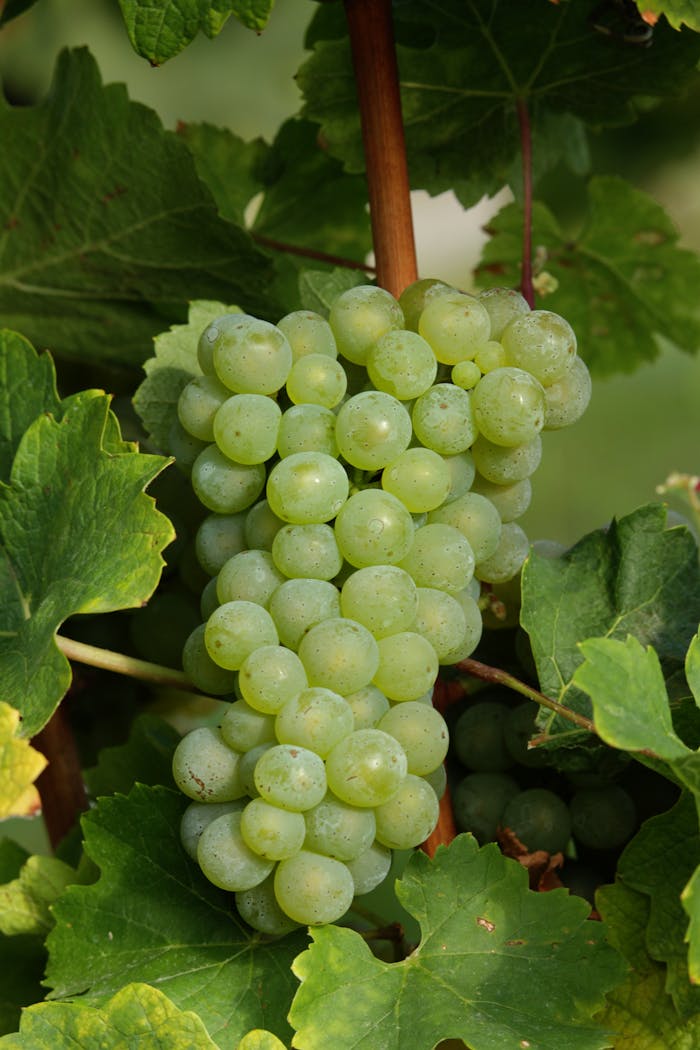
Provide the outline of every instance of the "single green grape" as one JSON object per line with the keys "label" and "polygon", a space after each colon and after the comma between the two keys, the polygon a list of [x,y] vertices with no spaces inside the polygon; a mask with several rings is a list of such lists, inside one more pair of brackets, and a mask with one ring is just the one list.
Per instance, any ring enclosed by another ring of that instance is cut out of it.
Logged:
{"label": "single green grape", "polygon": [[415,332],[399,329],[388,332],[369,348],[367,355],[367,371],[376,389],[387,393],[402,401],[411,400],[423,393],[434,383],[437,372],[437,361],[429,344]]}
{"label": "single green grape", "polygon": [[395,794],[386,802],[376,807],[375,814],[377,828],[376,835],[378,841],[391,849],[401,850],[416,847],[426,840],[435,828],[439,814],[439,803],[433,788],[422,778],[409,773],[403,780]]}
{"label": "single green grape", "polygon": [[541,458],[541,439],[539,435],[524,444],[508,448],[490,442],[483,435],[479,435],[471,450],[475,466],[481,476],[492,483],[507,485],[520,481],[532,475],[539,465]]}
{"label": "single green grape", "polygon": [[409,573],[395,565],[372,565],[351,572],[341,587],[340,604],[343,616],[363,624],[377,639],[410,628],[417,610],[417,588]]}
{"label": "single green grape", "polygon": [[255,785],[261,797],[275,806],[297,812],[302,812],[317,805],[326,794],[327,780],[323,760],[314,752],[296,745],[278,744],[265,751],[257,761],[254,774]]}
{"label": "single green grape", "polygon": [[412,514],[426,512],[437,508],[448,498],[452,485],[452,474],[446,458],[427,448],[414,447],[406,449],[384,468],[381,480],[382,488],[397,497]]}
{"label": "single green grape", "polygon": [[342,696],[328,688],[313,686],[304,689],[287,701],[277,714],[274,727],[277,740],[281,743],[298,744],[325,758],[332,748],[354,730],[354,720],[352,711]]}
{"label": "single green grape", "polygon": [[302,850],[294,856],[279,863],[275,872],[274,881],[275,896],[282,910],[296,922],[305,925],[317,925],[337,922],[350,907],[354,893],[354,883],[349,870],[342,862],[307,850]]}
{"label": "single green grape", "polygon": [[277,628],[281,644],[296,651],[302,639],[311,627],[328,618],[340,616],[340,597],[337,588],[329,581],[315,579],[300,578],[287,580],[279,586],[272,596],[268,607]]}
{"label": "single green grape", "polygon": [[279,808],[259,797],[248,802],[240,815],[240,832],[245,843],[254,853],[268,860],[278,861],[294,855],[303,845],[306,832],[306,825],[302,814]]}
{"label": "single green grape", "polygon": [[346,864],[353,880],[355,896],[360,896],[370,892],[382,883],[388,874],[392,863],[392,851],[380,843],[375,841],[367,850],[355,859],[347,861]]}
{"label": "single green grape", "polygon": [[513,321],[530,311],[529,305],[523,296],[517,291],[511,288],[501,287],[494,287],[481,292],[478,297],[479,301],[489,315],[491,323],[490,339],[500,340],[505,327]]}
{"label": "single green grape", "polygon": [[365,489],[350,496],[338,512],[334,527],[339,548],[347,562],[358,568],[374,565],[398,563],[408,552],[413,542],[415,528],[411,515],[402,502],[390,493],[375,489]]}
{"label": "single green grape", "polygon": [[403,327],[404,321],[403,313],[399,304],[390,293],[381,288],[370,285],[360,285],[347,290],[335,299],[330,311],[329,322],[334,334],[339,352],[351,362],[362,365],[366,363],[368,351],[386,332]]}
{"label": "single green grape", "polygon": [[309,354],[324,354],[332,358],[337,357],[337,349],[334,336],[328,322],[319,314],[312,311],[300,310],[291,312],[278,321],[277,326],[285,335],[292,349],[294,361]]}
{"label": "single green grape", "polygon": [[259,647],[249,654],[243,662],[238,673],[238,683],[241,694],[250,707],[265,714],[276,714],[286,703],[305,689],[308,683],[305,670],[298,656],[293,650],[281,645]]}
{"label": "single green grape", "polygon": [[219,606],[212,614],[207,622],[204,633],[205,643],[210,656],[221,667],[231,670],[238,670],[248,655],[261,645],[277,645],[279,640],[273,619],[263,607],[251,601],[231,601]]}
{"label": "single green grape", "polygon": [[326,759],[326,771],[328,786],[336,797],[352,806],[374,808],[392,797],[407,774],[407,759],[402,747],[395,738],[377,729],[367,729],[353,732],[334,747]]}
{"label": "single green grape", "polygon": [[205,572],[212,576],[216,575],[227,560],[248,546],[244,534],[244,526],[246,519],[246,511],[241,511],[234,514],[210,514],[202,520],[195,537],[195,550],[198,561]]}
{"label": "single green grape", "polygon": [[510,709],[504,704],[494,701],[480,701],[466,708],[458,718],[452,731],[452,738],[454,750],[461,763],[468,769],[481,772],[500,772],[513,765],[513,759],[505,744],[504,735],[504,725]]}
{"label": "single green grape", "polygon": [[316,807],[304,813],[306,828],[305,848],[313,852],[325,855],[344,862],[356,859],[372,845],[376,832],[376,821],[373,809],[355,807],[341,801],[329,793]]}
{"label": "single green grape", "polygon": [[199,839],[196,858],[206,878],[219,888],[230,891],[239,891],[248,889],[261,883],[273,870],[274,862],[261,857],[250,849],[243,838],[240,830],[242,815],[239,811],[218,817],[205,828]]}
{"label": "single green grape", "polygon": [[392,701],[397,702],[416,700],[432,688],[436,680],[439,668],[439,661],[436,653],[429,641],[414,631],[403,631],[378,640],[377,644],[379,651],[379,665],[373,679],[374,684]]}
{"label": "single green grape", "polygon": [[193,488],[200,502],[208,509],[218,514],[231,515],[244,510],[253,504],[265,487],[266,473],[263,464],[244,464],[236,463],[226,457],[216,445],[208,445],[197,457],[192,466],[191,480]]}
{"label": "single green grape", "polygon": [[477,429],[473,410],[472,393],[450,383],[437,383],[417,398],[413,404],[412,415],[413,430],[417,439],[423,446],[446,456],[454,455],[464,451],[472,445],[477,436]]}
{"label": "single green grape", "polygon": [[346,392],[347,386],[347,377],[344,369],[339,361],[327,355],[314,353],[303,356],[294,362],[286,382],[286,391],[289,398],[294,404],[314,404],[330,409],[340,404]]}
{"label": "single green grape", "polygon": [[231,802],[243,796],[244,792],[239,772],[240,754],[226,745],[219,730],[206,727],[201,727],[191,731],[180,740],[173,754],[172,769],[175,782],[182,792],[194,801],[210,803]]}
{"label": "single green grape", "polygon": [[335,459],[325,453],[315,452],[303,452],[290,455],[279,461],[272,469],[268,477],[266,493],[270,509],[285,522],[302,524],[327,522],[338,514],[348,497],[349,481],[343,466]]}
{"label": "single green grape", "polygon": [[546,310],[533,310],[513,320],[505,327],[501,338],[509,363],[530,373],[545,387],[562,379],[572,366],[576,353],[577,346],[575,333],[568,322],[556,313]]}
{"label": "single green grape", "polygon": [[266,607],[272,595],[277,588],[286,578],[276,567],[271,552],[255,549],[239,552],[225,562],[218,573],[217,582],[217,596],[219,604],[241,600],[252,602]]}
{"label": "single green grape", "polygon": [[293,405],[283,413],[280,423],[277,442],[277,449],[281,458],[300,452],[322,452],[336,459],[339,452],[335,435],[336,416],[330,409],[318,404],[303,403]]}
{"label": "single green grape", "polygon": [[461,591],[469,582],[474,574],[475,556],[470,542],[459,528],[449,524],[434,522],[416,529],[413,543],[407,555],[401,560],[400,565],[412,578],[418,587],[431,587],[440,589],[452,594]]}
{"label": "single green grape", "polygon": [[379,722],[377,728],[393,736],[401,745],[407,757],[407,768],[409,773],[421,776],[431,773],[443,763],[448,751],[449,737],[447,726],[442,716],[436,709],[414,701],[401,703],[390,709]]}
{"label": "single green grape", "polygon": [[438,361],[451,366],[463,360],[473,359],[478,348],[490,338],[491,326],[489,314],[476,297],[465,293],[454,292],[440,294],[427,303],[419,318],[418,331],[430,345]]}
{"label": "single green grape", "polygon": [[213,419],[213,437],[218,447],[225,456],[239,464],[261,464],[267,461],[276,451],[282,411],[276,401],[266,395],[249,393],[230,396],[220,405]]}
{"label": "single green grape", "polygon": [[[501,537],[502,525],[498,510],[489,499],[475,492],[469,491],[438,508],[428,513],[428,521],[430,525],[439,524],[458,530],[467,541],[476,564],[491,556],[497,548]],[[461,586],[453,589],[462,589],[469,581],[470,576]]]}
{"label": "single green grape", "polygon": [[515,447],[533,440],[539,433],[544,425],[545,409],[545,398],[544,389],[537,379],[528,372],[514,367],[500,367],[484,375],[473,391],[473,409],[475,424],[481,434],[495,444],[507,447]]}
{"label": "single green grape", "polygon": [[350,465],[363,470],[377,470],[392,462],[407,448],[411,438],[411,417],[401,402],[387,392],[369,390],[355,395],[344,403],[337,414],[335,435],[340,453]]}
{"label": "single green grape", "polygon": [[619,785],[612,784],[596,788],[584,788],[575,793],[569,804],[573,835],[582,845],[603,850],[621,848],[632,836],[636,828],[637,820],[635,803],[629,792]]}
{"label": "single green grape", "polygon": [[277,568],[288,578],[305,578],[331,580],[337,576],[342,567],[343,559],[332,527],[324,523],[313,523],[309,524],[287,524],[276,534],[272,547],[272,557]]}
{"label": "single green grape", "polygon": [[310,628],[298,644],[298,655],[305,668],[310,685],[321,686],[343,695],[354,692],[370,683],[379,665],[378,643],[368,629],[358,622],[342,617],[336,617],[323,620]]}
{"label": "single green grape", "polygon": [[256,930],[269,936],[280,937],[298,928],[299,924],[290,919],[282,910],[277,902],[274,891],[274,871],[258,885],[242,891],[238,891],[235,895],[236,908],[243,921]]}
{"label": "single green grape", "polygon": [[229,747],[239,752],[244,753],[264,743],[271,743],[275,741],[275,724],[273,715],[260,712],[252,707],[244,700],[237,700],[229,706],[224,715],[220,727],[221,737]]}

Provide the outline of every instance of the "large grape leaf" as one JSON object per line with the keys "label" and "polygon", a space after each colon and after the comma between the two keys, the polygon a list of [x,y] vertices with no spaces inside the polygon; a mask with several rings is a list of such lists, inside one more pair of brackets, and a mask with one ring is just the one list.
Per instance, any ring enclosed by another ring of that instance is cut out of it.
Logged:
{"label": "large grape leaf", "polygon": [[[694,72],[700,52],[700,41],[691,33],[678,34],[663,23],[656,28],[652,48],[628,46],[595,30],[594,20],[599,0],[555,4],[534,0],[520,0],[515,18],[512,4],[504,0],[425,0],[421,3],[394,4],[402,104],[412,185],[435,192],[454,187],[466,205],[499,188],[512,172],[519,149],[516,103],[521,100],[529,106],[534,123],[553,158],[562,157],[561,126],[546,123],[551,115],[572,117],[594,126],[624,123],[635,118],[637,96],[662,97],[677,92]],[[349,46],[336,21],[323,15],[313,36],[314,52],[297,77],[305,97],[304,115],[320,123],[330,151],[351,171],[363,171],[364,160]]]}
{"label": "large grape leaf", "polygon": [[0,670],[4,696],[22,713],[22,735],[33,736],[47,721],[70,684],[70,665],[55,644],[54,635],[65,618],[78,613],[103,612],[139,605],[150,596],[158,583],[163,563],[161,552],[173,538],[172,526],[143,489],[163,467],[163,458],[139,454],[122,441],[106,395],[91,390],[65,400],[60,420],[45,412],[33,421],[19,443],[8,482],[0,482]]}
{"label": "large grape leaf", "polygon": [[681,904],[681,893],[700,862],[700,838],[698,834],[698,816],[695,801],[689,793],[684,793],[672,809],[648,820],[624,850],[618,862],[617,875],[624,885],[647,896],[649,904],[649,918],[645,931],[645,944],[650,958],[666,965],[665,989],[671,996],[680,1015],[686,1019],[700,1013],[700,985],[691,983],[688,968],[688,947],[684,939],[689,919]]}
{"label": "large grape leaf", "polygon": [[[523,569],[521,623],[528,632],[542,690],[571,709],[590,716],[592,702],[573,681],[574,673],[583,660],[579,640],[600,637],[623,639],[630,633],[643,645],[655,648],[666,676],[683,666],[686,651],[700,621],[700,572],[695,542],[685,527],[666,528],[666,511],[662,504],[649,504],[603,529],[592,532],[559,557],[547,558],[532,551]],[[580,741],[581,733],[562,717],[540,710],[540,727],[561,743]]]}
{"label": "large grape leaf", "polygon": [[601,1024],[616,1032],[615,1050],[694,1050],[700,1043],[700,1013],[695,1013],[685,1020],[681,1019],[664,987],[666,967],[650,958],[646,948],[646,931],[649,920],[650,898],[619,881],[613,885],[603,886],[596,892],[596,908],[606,923],[611,942],[630,964],[630,970],[624,981],[607,995],[605,1008],[597,1017]]}
{"label": "large grape leaf", "polygon": [[219,33],[230,16],[234,15],[243,25],[258,32],[265,28],[274,0],[119,0],[126,27],[134,50],[155,65],[161,64],[184,49],[201,30],[210,38]]}
{"label": "large grape leaf", "polygon": [[156,336],[154,342],[155,356],[147,360],[144,365],[146,376],[134,395],[133,403],[145,427],[157,448],[167,451],[170,445],[170,432],[177,419],[177,403],[184,386],[194,377],[202,374],[197,358],[197,344],[200,336],[209,323],[222,314],[239,311],[239,307],[226,305],[215,301],[195,301],[190,304],[187,324],[172,325],[169,330]]}
{"label": "large grape leaf", "polygon": [[462,1038],[472,1050],[498,1050],[521,1046],[541,1050],[564,1046],[569,1050],[591,1050],[610,1046],[609,1034],[594,1024],[590,1016],[601,1007],[604,993],[620,981],[625,969],[618,955],[607,945],[603,925],[588,921],[589,905],[561,890],[542,895],[528,890],[526,871],[491,844],[479,849],[473,836],[461,835],[447,848],[440,848],[432,862],[421,852],[412,858],[396,891],[403,904],[420,922],[423,940],[405,961],[391,965],[375,958],[359,933],[332,926],[313,929],[313,945],[294,962],[294,970],[302,983],[291,1007],[290,1021],[298,1031],[293,1044],[308,1050],[373,1050],[380,1046],[397,1050],[433,1047],[442,1038]]}
{"label": "large grape leaf", "polygon": [[19,737],[20,717],[19,711],[0,700],[0,820],[13,816],[25,816],[38,811],[40,807],[40,800],[34,782],[48,762],[44,755],[32,748],[28,741]]}
{"label": "large grape leaf", "polygon": [[276,312],[267,287],[274,269],[268,259],[254,247],[247,233],[218,216],[213,199],[197,175],[191,154],[176,134],[164,131],[154,111],[130,101],[123,85],[102,86],[96,63],[85,48],[60,54],[52,86],[45,100],[35,107],[13,107],[0,100],[0,138],[13,146],[3,151],[0,163],[3,191],[0,207],[0,306],[5,324],[22,332],[35,343],[72,357],[134,366],[146,357],[151,338],[163,325],[163,317],[178,319],[191,298],[204,297],[243,302],[256,313]]}
{"label": "large grape leaf", "polygon": [[19,443],[28,426],[43,412],[58,413],[60,404],[56,388],[55,372],[52,360],[48,352],[39,356],[29,342],[20,334],[7,330],[0,330],[0,479],[6,481],[9,477],[12,464]]}
{"label": "large grape leaf", "polygon": [[82,1050],[217,1050],[216,1045],[209,1036],[200,1018],[193,1012],[180,1010],[160,991],[145,984],[132,983],[123,988],[100,1008],[80,1003],[39,1003],[23,1011],[19,1033],[7,1035],[0,1040],[1,1050],[56,1050],[57,1045],[63,1047],[78,1047]]}
{"label": "large grape leaf", "polygon": [[52,999],[82,995],[82,1001],[99,1006],[130,980],[158,985],[180,1010],[196,1007],[211,1037],[225,1050],[232,1050],[250,1028],[266,1028],[288,1040],[290,1031],[285,1019],[295,984],[289,968],[305,939],[301,933],[275,943],[250,932],[238,919],[232,908],[232,896],[209,884],[179,843],[179,820],[188,800],[172,790],[136,785],[128,796],[105,797],[83,819],[86,852],[102,870],[98,882],[88,887],[71,886],[53,907],[56,926],[47,939],[50,954],[47,977]]}
{"label": "large grape leaf", "polygon": [[85,781],[92,797],[120,792],[126,795],[136,782],[153,785],[169,783],[172,763],[172,755],[180,736],[171,724],[154,714],[142,713],[136,717],[131,727],[128,742],[114,747],[105,747],[100,750],[97,765],[85,771]]}
{"label": "large grape leaf", "polygon": [[646,16],[663,15],[672,26],[677,29],[684,25],[696,31],[700,31],[700,3],[696,0],[643,0],[641,6]]}
{"label": "large grape leaf", "polygon": [[[541,304],[565,316],[577,332],[580,354],[597,374],[634,370],[641,362],[655,360],[660,350],[657,336],[673,342],[681,349],[693,353],[700,347],[700,312],[695,291],[700,283],[700,259],[695,252],[678,246],[679,232],[658,202],[615,176],[593,177],[588,186],[588,212],[577,235],[563,231],[547,207],[536,203],[533,212],[533,249],[537,266],[555,278],[559,285]],[[491,239],[487,242],[476,275],[479,285],[519,285],[522,254],[522,208],[511,203],[490,222]]]}

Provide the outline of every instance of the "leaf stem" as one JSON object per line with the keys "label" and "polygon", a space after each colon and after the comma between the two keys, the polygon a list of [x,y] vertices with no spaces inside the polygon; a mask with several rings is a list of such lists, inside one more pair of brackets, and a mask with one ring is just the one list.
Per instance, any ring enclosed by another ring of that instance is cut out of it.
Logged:
{"label": "leaf stem", "polygon": [[568,708],[518,679],[507,672],[468,658],[455,665],[455,667],[477,678],[502,685],[513,690],[560,715],[586,731],[597,735],[597,731],[592,720]]}
{"label": "leaf stem", "polygon": [[517,111],[520,134],[523,180],[523,232],[521,278],[521,293],[533,310],[535,303],[532,268],[532,142],[530,118],[525,98],[519,97],[517,101]]}
{"label": "leaf stem", "polygon": [[377,283],[396,297],[417,278],[417,268],[404,130],[402,118],[399,79],[390,0],[344,0],[352,54],[363,139],[377,279]]}
{"label": "leaf stem", "polygon": [[68,659],[144,681],[192,692],[198,692],[196,688],[183,672],[105,649],[97,647],[60,635],[56,635],[56,644]]}
{"label": "leaf stem", "polygon": [[303,257],[326,263],[337,267],[360,270],[370,273],[374,273],[374,267],[368,264],[307,247],[295,245],[273,239],[250,230],[253,241],[272,250]]}

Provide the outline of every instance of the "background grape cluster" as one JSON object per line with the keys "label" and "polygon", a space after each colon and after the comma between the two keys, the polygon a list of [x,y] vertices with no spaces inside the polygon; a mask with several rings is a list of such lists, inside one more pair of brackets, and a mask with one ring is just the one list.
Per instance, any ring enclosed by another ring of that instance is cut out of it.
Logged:
{"label": "background grape cluster", "polygon": [[590,395],[590,380],[569,324],[555,313],[531,309],[517,291],[496,288],[472,297],[431,279],[411,285],[398,300],[379,287],[359,285],[338,296],[327,319],[308,310],[288,314],[277,326],[242,313],[228,313],[208,325],[198,343],[201,372],[181,393],[173,445],[181,462],[191,465],[192,489],[209,512],[195,538],[198,560],[212,578],[202,594],[202,622],[187,639],[182,663],[190,679],[206,693],[233,699],[218,728],[198,728],[181,740],[172,766],[178,787],[192,800],[183,820],[182,841],[212,883],[236,893],[238,912],[256,929],[277,935],[294,925],[333,922],[386,876],[394,849],[410,849],[425,840],[436,826],[448,743],[447,725],[430,701],[440,665],[454,665],[471,654],[482,636],[481,588],[516,578],[529,548],[518,522],[530,499],[530,477],[540,461],[542,430],[567,426],[581,416]]}

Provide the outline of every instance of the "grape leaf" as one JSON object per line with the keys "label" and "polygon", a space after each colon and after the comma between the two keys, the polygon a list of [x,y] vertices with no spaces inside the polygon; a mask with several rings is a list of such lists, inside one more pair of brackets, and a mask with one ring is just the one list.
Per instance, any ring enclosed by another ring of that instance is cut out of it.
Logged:
{"label": "grape leaf", "polygon": [[663,15],[674,29],[680,29],[683,24],[696,31],[700,31],[700,3],[696,0],[643,0],[643,10],[645,15]]}
{"label": "grape leaf", "polygon": [[285,1050],[284,1044],[271,1033],[260,1029],[256,1029],[251,1031],[242,1039],[236,1050]]}
{"label": "grape leaf", "polygon": [[232,910],[232,897],[209,884],[179,843],[179,820],[188,800],[172,790],[136,785],[128,795],[103,798],[83,819],[86,852],[101,868],[100,880],[90,886],[71,886],[53,907],[56,924],[47,941],[50,956],[47,974],[52,999],[82,995],[82,1001],[101,1004],[128,980],[157,984],[181,1010],[195,1004],[208,1031],[224,1050],[232,1050],[249,1029],[262,1026],[287,1039],[290,1031],[285,1019],[294,986],[289,967],[305,938],[300,933],[278,942],[266,941],[248,931]]}
{"label": "grape leaf", "polygon": [[[443,1038],[461,1038],[474,1050],[527,1046],[534,1050],[602,1048],[610,1045],[608,1034],[591,1022],[591,1014],[601,1007],[603,994],[620,980],[625,970],[618,955],[606,944],[603,927],[587,920],[589,905],[561,890],[542,895],[528,890],[525,868],[503,856],[494,844],[479,849],[472,835],[459,835],[448,848],[441,847],[432,861],[420,852],[412,858],[396,891],[403,904],[421,923],[422,941],[405,961],[390,965],[375,958],[360,934],[333,926],[312,929],[313,945],[294,961],[294,971],[302,982],[292,1004],[290,1020],[297,1030],[294,1044],[309,1050],[361,1050],[372,1050],[379,1046],[400,1050],[433,1046]],[[546,990],[547,1010],[532,989]]]}
{"label": "grape leaf", "polygon": [[168,450],[170,430],[177,419],[177,403],[182,389],[194,377],[202,374],[197,358],[197,345],[200,335],[210,322],[224,313],[238,312],[240,308],[213,301],[195,301],[190,304],[187,324],[173,325],[169,330],[156,336],[154,341],[155,355],[144,363],[146,378],[137,389],[133,401],[134,406],[154,443],[161,450]]}
{"label": "grape leaf", "polygon": [[327,318],[333,302],[342,292],[365,282],[367,280],[355,271],[343,269],[335,269],[331,272],[325,271],[307,270],[301,273],[299,280],[300,296],[302,307],[316,312]]}
{"label": "grape leaf", "polygon": [[171,775],[172,755],[180,736],[170,724],[156,715],[144,713],[136,717],[131,727],[129,739],[126,744],[101,749],[97,765],[93,768],[85,771],[85,779],[89,790],[93,797],[119,792],[126,794],[136,782],[153,785],[168,783]]}
{"label": "grape leaf", "polygon": [[7,1032],[14,1032],[18,1028],[22,1008],[41,1000],[45,994],[41,986],[46,959],[46,953],[42,938],[30,934],[7,937],[0,933],[0,971],[2,978],[0,985],[0,1036]]}
{"label": "grape leaf", "polygon": [[691,642],[686,656],[685,667],[685,673],[687,681],[695,699],[696,704],[700,709],[700,630]]}
{"label": "grape leaf", "polygon": [[122,13],[132,46],[137,53],[150,61],[152,65],[158,65],[173,57],[185,48],[200,31],[211,37],[217,35],[232,14],[246,27],[258,32],[265,28],[274,0],[119,0]]}
{"label": "grape leaf", "polygon": [[164,466],[162,458],[125,451],[106,395],[90,390],[67,400],[60,422],[44,413],[24,433],[14,460],[9,484],[0,483],[0,669],[5,697],[23,714],[22,735],[34,735],[47,721],[70,684],[70,665],[55,644],[54,634],[64,619],[77,613],[109,611],[139,605],[156,587],[163,563],[161,551],[174,538],[171,524],[142,490]]}
{"label": "grape leaf", "polygon": [[674,732],[664,677],[655,650],[648,646],[645,650],[631,634],[623,641],[611,638],[595,638],[581,643],[580,648],[585,660],[574,673],[573,684],[588,693],[593,703],[594,720],[598,733],[610,746],[629,751],[651,750],[668,762],[688,754],[688,749]]}
{"label": "grape leaf", "polygon": [[199,176],[207,184],[215,199],[219,213],[224,218],[241,226],[245,224],[247,207],[261,187],[258,169],[270,148],[260,137],[247,143],[228,128],[218,127],[208,123],[181,123],[177,129],[178,134],[186,144],[193,156]]}
{"label": "grape leaf", "polygon": [[[696,304],[695,290],[700,282],[700,257],[694,252],[678,246],[679,232],[661,206],[646,194],[615,176],[591,178],[588,188],[588,213],[577,235],[563,231],[545,205],[536,203],[533,210],[533,249],[537,267],[554,277],[559,284],[542,305],[565,316],[577,333],[580,353],[594,373],[602,375],[619,371],[628,372],[659,355],[658,335],[676,344],[682,351],[695,352],[700,345],[700,317]],[[522,208],[511,203],[490,222],[491,239],[486,245],[475,277],[480,285],[519,285],[522,253]]]}
{"label": "grape leaf", "polygon": [[[666,528],[666,511],[662,504],[649,504],[603,529],[592,532],[559,557],[547,558],[532,551],[523,569],[521,623],[528,632],[542,690],[577,712],[590,716],[591,702],[572,679],[583,657],[578,640],[599,637],[624,638],[630,633],[643,645],[653,645],[660,659],[666,676],[682,666],[688,645],[700,621],[700,575],[696,544],[685,527]],[[560,716],[541,712],[539,725],[560,742],[580,740],[582,734]]]}
{"label": "grape leaf", "polygon": [[40,804],[38,793],[34,785],[35,780],[47,764],[45,757],[31,746],[28,741],[17,737],[17,733],[20,723],[20,713],[4,701],[0,701],[0,819],[5,819],[11,816],[25,816],[39,810]]}
{"label": "grape leaf", "polygon": [[6,325],[24,333],[36,345],[45,345],[68,357],[135,366],[145,358],[151,338],[163,325],[163,316],[179,319],[186,302],[198,296],[242,301],[255,312],[276,311],[267,288],[274,269],[244,231],[218,217],[211,195],[198,177],[189,150],[176,134],[164,131],[154,111],[130,101],[123,85],[102,86],[96,64],[86,48],[60,54],[51,89],[45,100],[35,107],[13,107],[0,100],[0,138],[14,145],[2,155],[3,194],[0,209],[0,308]]}
{"label": "grape leaf", "polygon": [[[700,42],[692,33],[677,34],[664,23],[655,28],[653,48],[627,47],[595,30],[592,19],[600,0],[579,0],[575,3],[545,4],[538,0],[521,0],[515,21],[507,0],[425,0],[420,4],[394,4],[401,97],[412,185],[434,193],[453,187],[466,205],[499,188],[512,172],[520,148],[516,106],[519,99],[530,107],[533,125],[544,133],[548,114],[569,114],[592,126],[613,125],[634,120],[638,96],[661,97],[682,90],[684,80],[693,75],[700,51]],[[347,170],[357,172],[365,168],[349,44],[338,35],[337,20],[324,17],[311,37],[315,50],[297,75],[305,98],[304,115],[320,123],[331,154],[343,160]],[[554,125],[550,130],[552,156],[559,155]]]}
{"label": "grape leaf", "polygon": [[123,988],[100,1008],[80,1003],[38,1003],[23,1012],[19,1033],[6,1036],[0,1040],[1,1050],[55,1050],[57,1045],[79,1047],[83,1050],[217,1050],[216,1045],[209,1036],[200,1018],[194,1012],[180,1010],[160,991],[145,984],[132,983]]}
{"label": "grape leaf", "polygon": [[616,1032],[615,1050],[692,1050],[700,1043],[700,1014],[691,1015],[685,1022],[681,1021],[671,998],[664,989],[665,967],[650,958],[646,949],[645,938],[650,908],[649,898],[618,881],[613,885],[603,886],[596,892],[596,906],[607,926],[610,942],[628,959],[631,969],[625,980],[607,995],[605,1008],[595,1018],[602,1024]]}
{"label": "grape leaf", "polygon": [[0,887],[0,932],[6,935],[35,933],[43,937],[54,924],[48,909],[60,894],[76,877],[75,870],[57,858],[42,856],[32,856],[27,859],[17,878]]}
{"label": "grape leaf", "polygon": [[691,981],[696,985],[700,985],[700,867],[697,867],[681,895],[681,902],[690,920],[686,936],[689,945],[688,962],[688,969]]}
{"label": "grape leaf", "polygon": [[692,795],[684,793],[672,809],[648,820],[624,850],[618,862],[617,876],[626,886],[646,895],[649,900],[649,919],[646,929],[646,947],[651,958],[667,965],[665,988],[672,998],[679,1013],[685,1020],[700,1012],[700,986],[691,984],[688,972],[688,946],[683,942],[688,918],[681,903],[681,894],[700,862],[700,839],[698,835],[698,816]]}
{"label": "grape leaf", "polygon": [[44,412],[58,413],[60,404],[56,388],[55,370],[50,355],[46,353],[38,355],[29,342],[19,334],[8,330],[1,330],[0,335],[0,480],[7,481],[18,445],[25,431],[38,415]]}

